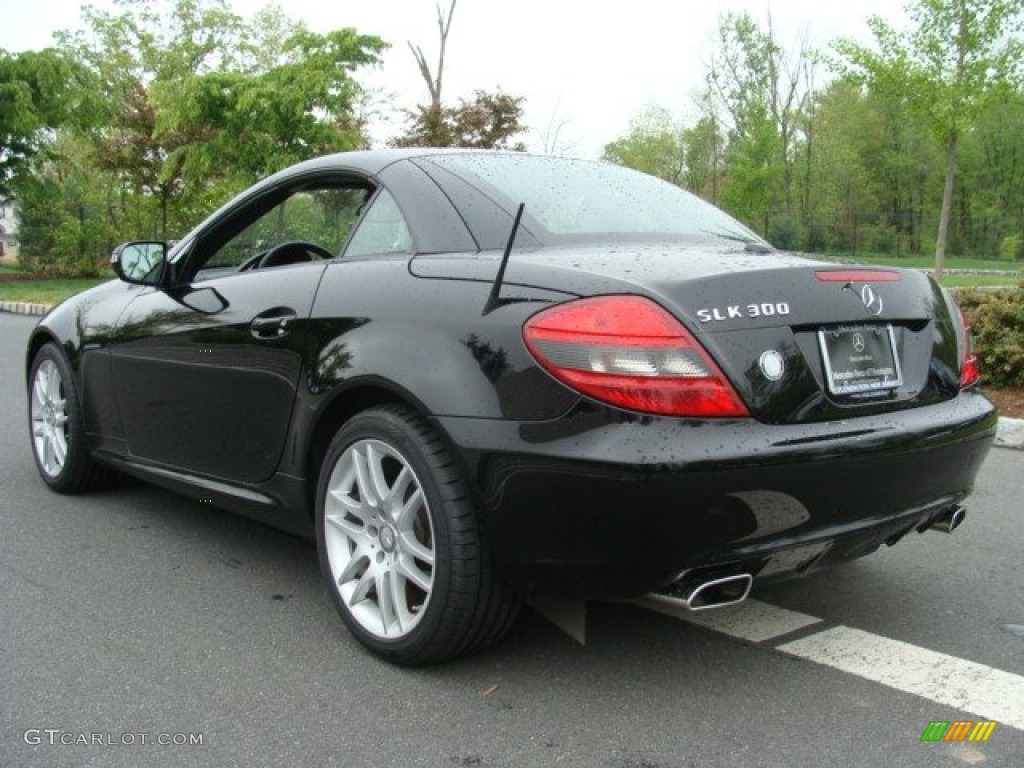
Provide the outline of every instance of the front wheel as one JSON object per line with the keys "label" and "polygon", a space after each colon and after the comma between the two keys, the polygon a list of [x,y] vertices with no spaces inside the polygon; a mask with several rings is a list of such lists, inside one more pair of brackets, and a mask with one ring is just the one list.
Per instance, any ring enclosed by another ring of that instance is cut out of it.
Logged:
{"label": "front wheel", "polygon": [[317,542],[322,572],[335,605],[349,630],[371,651],[393,662],[412,665],[433,663],[476,650],[498,639],[511,626],[519,606],[518,597],[495,575],[490,553],[463,478],[441,440],[423,419],[403,407],[391,406],[364,411],[347,422],[328,447],[318,484],[316,504]]}
{"label": "front wheel", "polygon": [[86,444],[84,419],[68,362],[59,348],[50,341],[40,348],[33,361],[29,377],[29,416],[33,454],[40,476],[49,487],[61,493],[75,493],[90,490],[107,484],[113,477],[113,471],[96,464],[89,454]]}

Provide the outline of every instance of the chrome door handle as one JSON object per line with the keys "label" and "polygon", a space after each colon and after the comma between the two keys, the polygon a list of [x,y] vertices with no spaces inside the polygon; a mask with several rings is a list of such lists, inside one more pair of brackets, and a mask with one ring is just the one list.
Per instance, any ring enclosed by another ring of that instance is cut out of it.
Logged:
{"label": "chrome door handle", "polygon": [[250,323],[250,328],[252,336],[258,339],[278,339],[288,334],[297,319],[297,315],[293,310],[277,308],[256,316]]}

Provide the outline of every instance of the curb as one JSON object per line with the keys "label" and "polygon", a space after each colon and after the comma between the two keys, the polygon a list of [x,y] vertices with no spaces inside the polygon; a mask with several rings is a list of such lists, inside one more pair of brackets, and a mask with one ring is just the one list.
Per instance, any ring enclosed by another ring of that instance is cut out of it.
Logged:
{"label": "curb", "polygon": [[51,309],[53,305],[23,302],[5,301],[0,301],[0,312],[5,312],[24,315],[41,316],[45,314]]}
{"label": "curb", "polygon": [[[995,446],[1024,450],[1024,419],[1016,419],[1004,417],[1000,417],[994,442]],[[0,301],[0,312],[5,312],[17,314],[39,316],[46,314],[53,307],[51,305],[22,302]]]}
{"label": "curb", "polygon": [[1019,419],[1000,417],[995,438],[994,445],[1009,448],[1020,449],[1024,449],[1024,419]]}

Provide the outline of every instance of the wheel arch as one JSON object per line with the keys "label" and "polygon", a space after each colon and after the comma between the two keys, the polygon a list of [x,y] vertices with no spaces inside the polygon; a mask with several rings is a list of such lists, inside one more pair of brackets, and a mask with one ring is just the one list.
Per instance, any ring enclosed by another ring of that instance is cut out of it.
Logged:
{"label": "wheel arch", "polygon": [[44,326],[41,326],[34,330],[26,349],[25,373],[27,385],[31,377],[33,363],[41,348],[48,343],[52,343],[61,350],[67,356],[67,352],[57,337],[52,330]]}
{"label": "wheel arch", "polygon": [[455,460],[461,463],[461,459],[449,436],[427,407],[411,393],[392,382],[375,377],[367,377],[337,386],[330,395],[329,401],[321,407],[315,421],[309,425],[302,466],[305,474],[308,509],[311,516],[315,515],[315,494],[322,462],[333,437],[351,418],[368,409],[385,405],[397,405],[405,407],[427,421],[438,434]]}

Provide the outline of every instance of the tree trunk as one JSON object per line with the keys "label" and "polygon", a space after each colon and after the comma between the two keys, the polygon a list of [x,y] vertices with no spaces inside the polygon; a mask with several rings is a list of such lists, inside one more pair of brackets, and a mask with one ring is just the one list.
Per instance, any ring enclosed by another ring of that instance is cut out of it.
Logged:
{"label": "tree trunk", "polygon": [[950,138],[947,148],[947,156],[943,194],[938,231],[936,239],[935,262],[935,279],[941,279],[943,275],[948,228],[950,216],[958,143],[957,138],[954,134]]}
{"label": "tree trunk", "polygon": [[718,130],[717,120],[712,107],[711,117],[712,141],[712,157],[711,180],[711,200],[712,204],[717,204],[719,185],[719,146],[717,130]]}
{"label": "tree trunk", "polygon": [[161,189],[161,231],[159,240],[168,240],[167,232],[168,222],[168,202],[169,192],[165,189]]}

